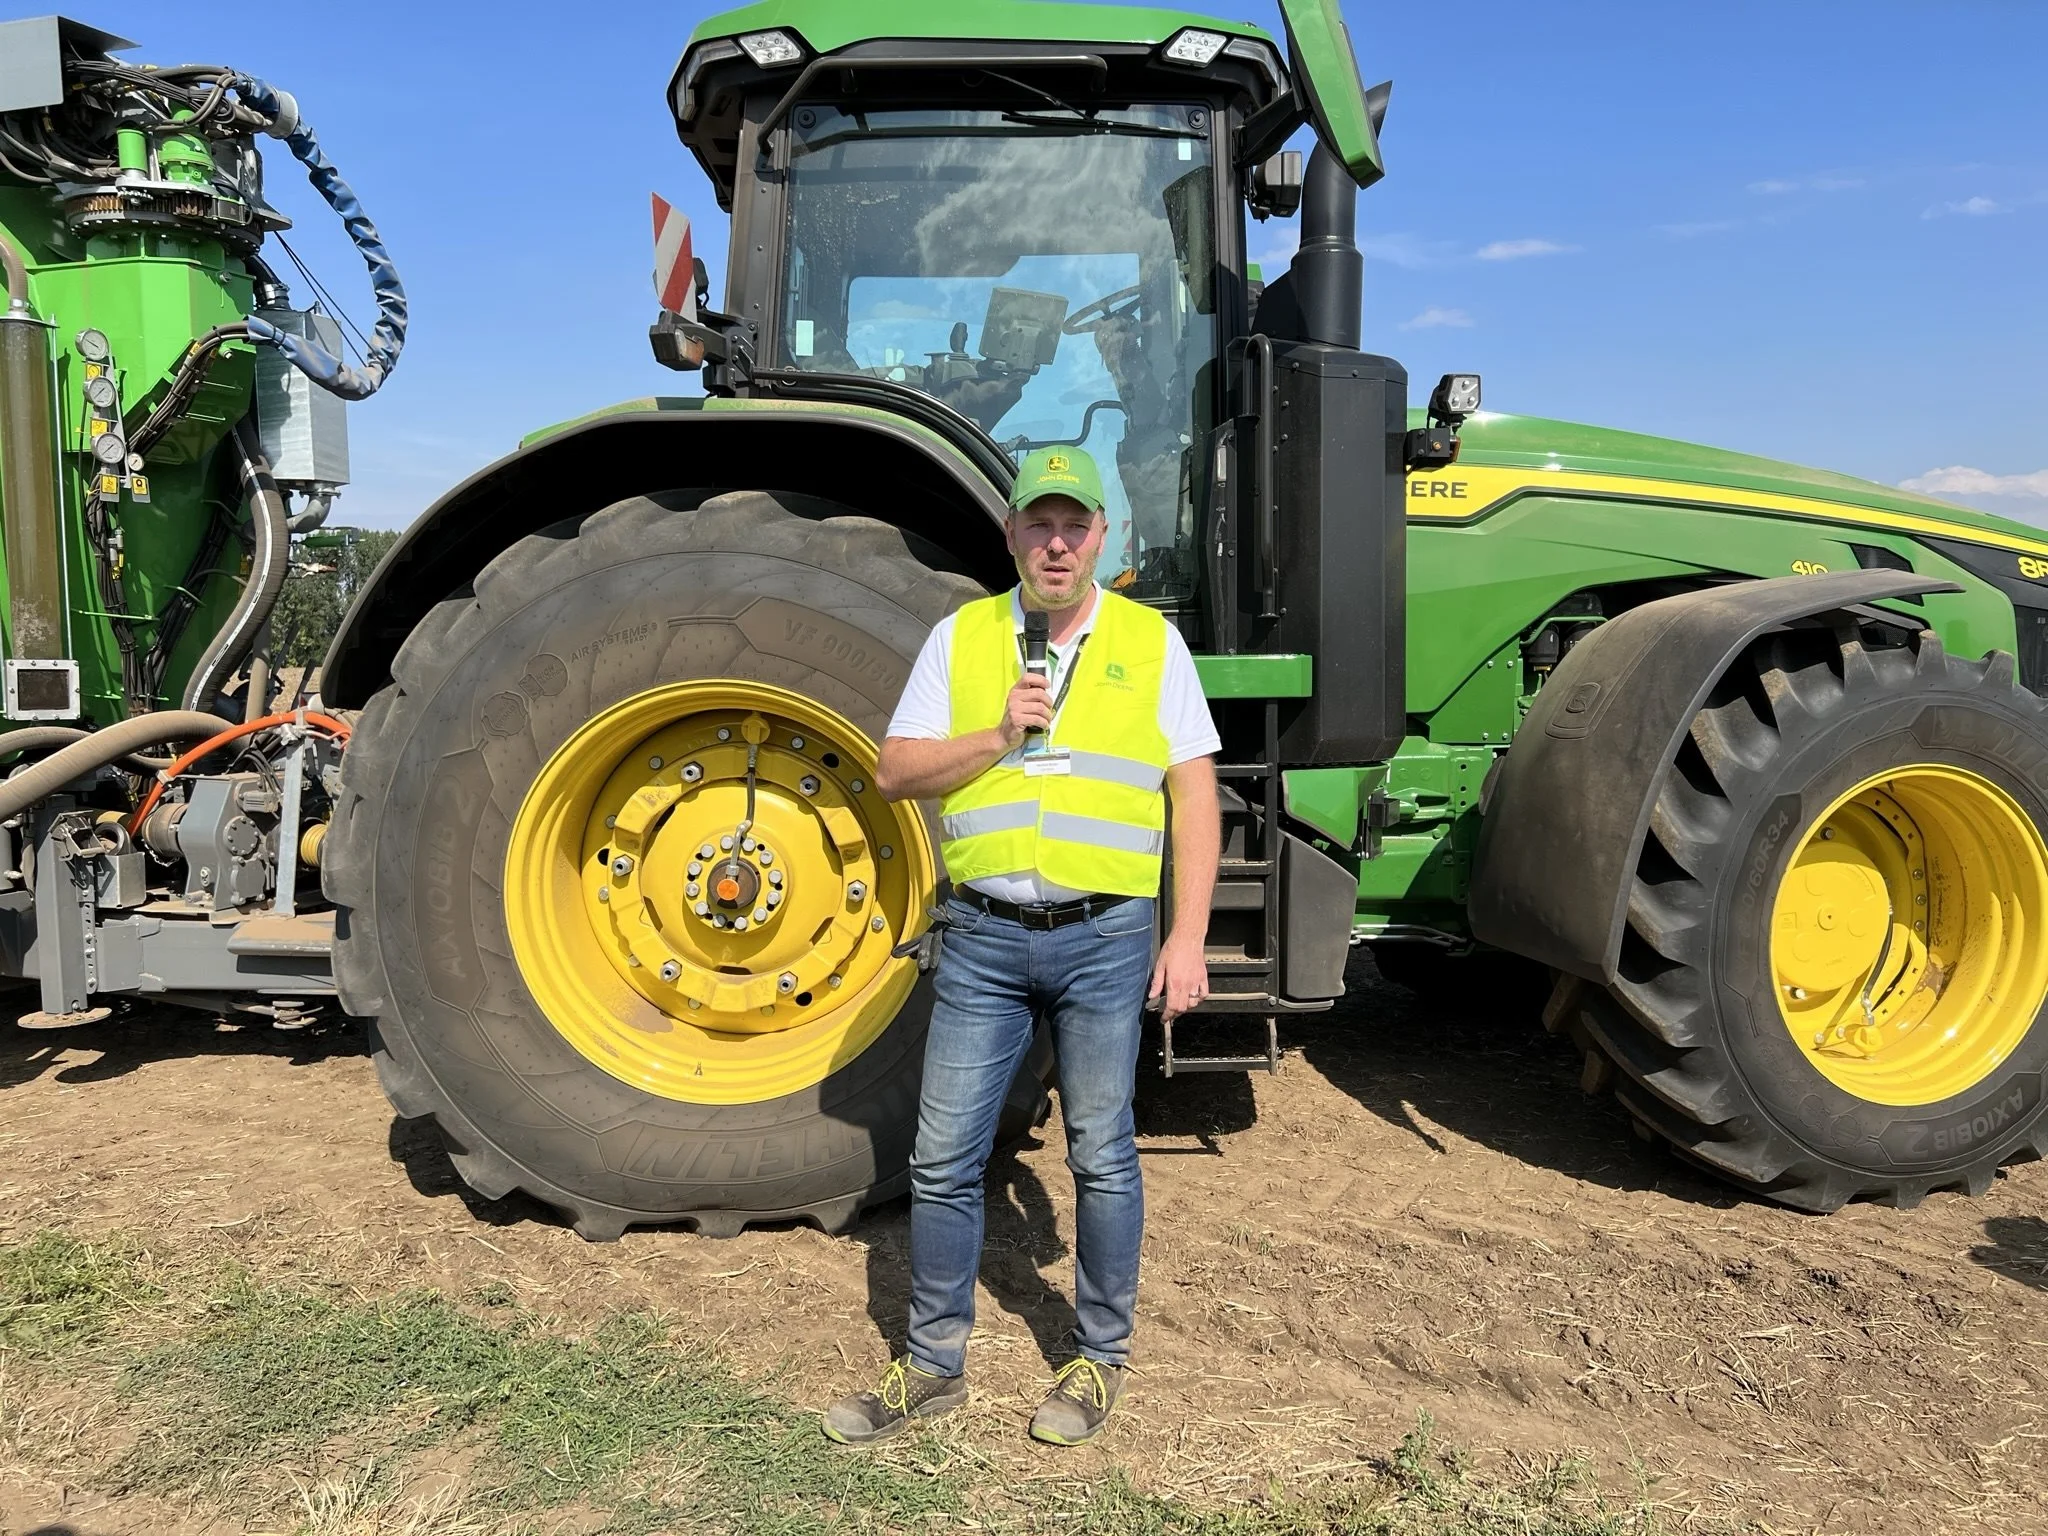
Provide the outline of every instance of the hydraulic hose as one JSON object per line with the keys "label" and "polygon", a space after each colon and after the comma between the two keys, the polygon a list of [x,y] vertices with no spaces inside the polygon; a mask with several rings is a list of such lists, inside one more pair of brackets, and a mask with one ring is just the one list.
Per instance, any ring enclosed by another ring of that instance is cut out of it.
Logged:
{"label": "hydraulic hose", "polygon": [[0,822],[13,817],[70,782],[148,746],[170,741],[210,738],[234,729],[228,722],[210,714],[188,711],[167,711],[127,719],[92,733],[0,783]]}
{"label": "hydraulic hose", "polygon": [[242,461],[241,479],[250,504],[255,540],[252,569],[240,599],[191,674],[182,702],[188,711],[212,702],[245,656],[274,607],[288,574],[290,544],[284,499],[272,479],[251,425],[246,419],[236,426],[233,436]]}
{"label": "hydraulic hose", "polygon": [[278,713],[232,726],[208,716],[224,728],[177,757],[165,768],[129,820],[130,832],[139,832],[170,782],[206,756],[233,741],[271,728],[289,725],[316,727],[345,744],[352,730],[346,721],[325,713],[302,710]]}
{"label": "hydraulic hose", "polygon": [[353,190],[324,155],[313,132],[300,118],[294,98],[258,79],[237,74],[232,83],[242,103],[269,121],[265,133],[282,140],[307,170],[308,180],[339,216],[366,265],[379,310],[364,368],[357,370],[311,340],[287,334],[259,316],[248,319],[248,332],[254,339],[277,346],[290,361],[318,385],[345,399],[363,399],[374,393],[397,362],[405,340],[409,308],[403,285],[380,235]]}
{"label": "hydraulic hose", "polygon": [[[93,733],[79,728],[62,726],[38,726],[22,728],[0,734],[0,760],[25,752],[39,752],[64,747],[89,738]],[[172,759],[149,757],[129,752],[118,760],[123,767],[140,774],[153,774],[168,767]]]}

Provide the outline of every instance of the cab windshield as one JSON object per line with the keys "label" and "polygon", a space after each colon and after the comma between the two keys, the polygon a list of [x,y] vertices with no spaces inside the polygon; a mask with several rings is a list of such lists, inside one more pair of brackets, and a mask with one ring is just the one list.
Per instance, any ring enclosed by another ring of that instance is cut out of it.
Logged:
{"label": "cab windshield", "polygon": [[1135,596],[1168,602],[1191,591],[1194,571],[1190,484],[1195,445],[1208,429],[1215,352],[1213,194],[1207,108],[1150,106],[1083,115],[1048,101],[1041,111],[870,111],[805,104],[791,118],[787,279],[777,342],[782,367],[886,379],[924,391],[984,428],[1015,459],[1041,445],[1082,445],[1102,466],[1110,527],[1099,578]]}

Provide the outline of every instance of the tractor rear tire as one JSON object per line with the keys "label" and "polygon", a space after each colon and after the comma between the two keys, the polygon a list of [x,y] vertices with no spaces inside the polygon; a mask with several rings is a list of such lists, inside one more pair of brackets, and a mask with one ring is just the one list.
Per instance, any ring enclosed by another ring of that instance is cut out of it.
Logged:
{"label": "tractor rear tire", "polygon": [[1660,786],[1629,897],[1618,981],[1610,989],[1566,976],[1545,1015],[1585,1051],[1587,1091],[1610,1087],[1644,1132],[1747,1190],[1803,1210],[1828,1212],[1857,1197],[1909,1207],[1936,1189],[1984,1193],[2002,1163],[2039,1156],[2048,1144],[2048,841],[2048,710],[2016,680],[2012,657],[1951,658],[1930,630],[1889,648],[1851,626],[1781,632],[1758,639],[1712,691]]}
{"label": "tractor rear tire", "polygon": [[[911,665],[932,626],[983,589],[930,567],[901,533],[836,506],[758,492],[626,500],[509,548],[431,612],[402,648],[354,731],[324,874],[326,894],[342,909],[335,962],[344,1005],[374,1020],[376,1070],[400,1116],[437,1121],[457,1171],[490,1199],[523,1191],[566,1214],[593,1241],[615,1238],[630,1224],[682,1224],[731,1236],[749,1223],[807,1218],[830,1232],[906,1188],[931,987],[887,947],[922,927],[933,874],[931,843],[915,806],[888,807],[870,781],[872,757]],[[713,789],[753,813],[745,744],[727,737],[787,713],[825,724],[807,742],[783,720],[761,751],[761,849],[784,842],[784,858],[747,868],[753,924],[709,918],[683,896],[679,863],[657,891],[660,838],[692,805],[704,812],[678,835],[692,859]],[[644,829],[639,871],[610,847],[576,854],[575,836],[627,822],[621,782],[672,807]],[[854,957],[758,978],[729,963],[748,945],[841,946]],[[670,992],[628,947],[652,932],[694,954],[711,954]],[[1036,1078],[1013,1090],[1012,1127],[1029,1128],[1045,1104]],[[616,1019],[573,1014],[586,984],[626,1001]],[[518,841],[541,812],[558,811],[556,843]],[[692,1050],[713,1064],[717,1092],[701,1090],[688,1077]],[[592,741],[609,740],[610,759],[563,779]],[[821,1009],[817,1030],[756,1017]],[[648,754],[655,732],[705,743]],[[783,1040],[818,1038],[801,1059],[775,1056]],[[575,938],[584,947],[556,965],[542,951]],[[675,697],[697,714],[662,714]]]}

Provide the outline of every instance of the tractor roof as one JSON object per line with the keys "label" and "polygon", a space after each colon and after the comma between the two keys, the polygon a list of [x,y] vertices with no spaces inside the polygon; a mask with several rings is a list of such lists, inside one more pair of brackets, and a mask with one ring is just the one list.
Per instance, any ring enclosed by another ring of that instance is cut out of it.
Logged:
{"label": "tractor roof", "polygon": [[795,31],[814,52],[829,53],[863,40],[925,38],[1156,45],[1189,26],[1271,42],[1265,31],[1248,23],[1220,21],[1197,13],[1159,8],[1029,0],[850,0],[764,0],[713,16],[695,28],[690,43],[776,29]]}

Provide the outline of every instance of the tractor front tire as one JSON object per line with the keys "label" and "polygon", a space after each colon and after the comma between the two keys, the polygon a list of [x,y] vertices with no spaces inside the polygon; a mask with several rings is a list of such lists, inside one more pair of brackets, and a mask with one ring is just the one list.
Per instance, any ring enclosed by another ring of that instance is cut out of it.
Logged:
{"label": "tractor front tire", "polygon": [[1778,632],[1757,640],[1712,691],[1661,784],[1630,893],[1617,982],[1610,989],[1566,977],[1545,1018],[1585,1050],[1587,1090],[1610,1087],[1645,1132],[1759,1195],[1819,1213],[1863,1197],[1908,1207],[1938,1188],[1983,1193],[2003,1163],[2040,1155],[2048,1141],[2048,840],[2048,714],[2001,652],[1975,662],[1949,656],[1930,630],[1894,646],[1850,625]]}
{"label": "tractor front tire", "polygon": [[[883,801],[873,786],[874,752],[914,659],[932,626],[982,589],[919,560],[898,530],[827,504],[743,492],[633,499],[518,541],[419,624],[354,730],[323,880],[341,913],[335,965],[343,1005],[373,1019],[379,1079],[399,1115],[436,1121],[460,1176],[487,1198],[522,1190],[566,1214],[587,1239],[612,1239],[630,1225],[675,1223],[726,1236],[753,1222],[806,1218],[833,1232],[906,1187],[931,989],[893,944],[922,930],[937,865],[921,811]],[[1029,1125],[1044,1103],[1034,1079],[1009,1118]]]}

